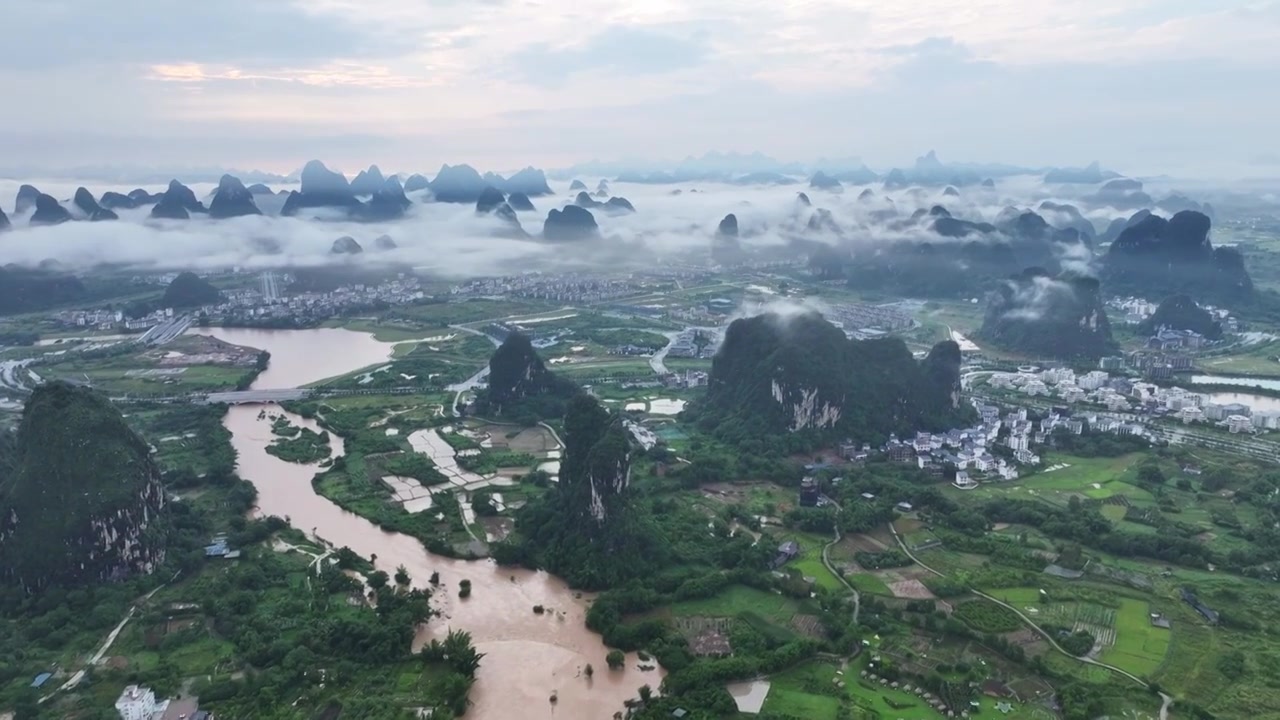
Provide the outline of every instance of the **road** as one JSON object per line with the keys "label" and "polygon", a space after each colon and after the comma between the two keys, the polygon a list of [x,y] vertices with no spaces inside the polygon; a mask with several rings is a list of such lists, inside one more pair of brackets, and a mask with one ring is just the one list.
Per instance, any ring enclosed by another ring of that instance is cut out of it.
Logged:
{"label": "road", "polygon": [[159,324],[151,328],[138,338],[136,343],[155,346],[165,344],[182,335],[193,324],[193,318],[189,315],[181,315]]}
{"label": "road", "polygon": [[[473,389],[479,386],[489,374],[488,363],[465,381],[448,386],[445,390],[456,393],[452,404],[452,414],[456,417],[458,413],[458,407],[462,393]],[[492,343],[495,348],[501,346],[501,342],[497,338],[485,333],[463,325],[449,325],[451,329],[482,337]]]}
{"label": "road", "polygon": [[[851,593],[854,601],[853,624],[857,624],[860,613],[860,594],[844,577],[842,573],[838,572],[829,559],[829,549],[841,541],[842,535],[837,522],[834,531],[834,539],[822,547],[821,559],[824,565]],[[839,510],[843,509],[832,499],[832,504]]]}
{"label": "road", "polygon": [[[148,600],[157,592],[170,583],[166,582],[152,590],[132,605],[126,615],[120,622],[107,636],[104,642],[97,651],[87,662],[85,666],[87,668],[96,666],[106,654],[125,627],[135,614],[141,601]],[[59,692],[70,690],[78,686],[83,680],[86,674],[86,670],[82,668],[74,673],[65,683],[49,694],[39,699],[38,703],[43,703]]]}
{"label": "road", "polygon": [[667,332],[662,334],[668,339],[667,344],[650,358],[649,364],[654,373],[661,376],[666,375],[668,371],[665,365],[665,359],[675,341],[681,332]]}
{"label": "road", "polygon": [[[1041,636],[1056,650],[1066,656],[1083,663],[1101,667],[1128,678],[1145,688],[1150,686],[1145,680],[1127,671],[1091,658],[1075,656],[1061,647],[1050,633],[1039,626],[1017,608],[999,599],[973,588],[969,588],[970,592],[1014,612],[1025,624]],[[945,577],[945,575],[922,562],[911,553],[891,522],[889,524],[890,530],[901,550],[917,565],[936,576]],[[1167,717],[1167,709],[1172,703],[1172,698],[1161,692],[1163,704],[1161,715],[1162,720]]]}

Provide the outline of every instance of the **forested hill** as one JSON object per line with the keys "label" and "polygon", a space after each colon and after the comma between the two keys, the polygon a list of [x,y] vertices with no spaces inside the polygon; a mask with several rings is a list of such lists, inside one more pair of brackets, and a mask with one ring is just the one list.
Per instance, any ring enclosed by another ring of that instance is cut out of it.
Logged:
{"label": "forested hill", "polygon": [[1187,330],[1195,332],[1209,339],[1216,340],[1222,337],[1222,328],[1209,312],[1200,307],[1192,298],[1186,295],[1173,295],[1161,302],[1155,313],[1139,326],[1139,331],[1153,333],[1164,327],[1177,330]]}
{"label": "forested hill", "polygon": [[[926,360],[918,363],[902,341],[895,338],[860,341],[851,339],[816,312],[787,316],[771,313],[733,321],[714,360],[706,396],[690,409],[700,427],[732,443],[759,445],[781,442],[784,447],[799,446],[818,437],[879,441],[891,433],[905,433],[920,429],[941,429],[959,421],[963,414],[958,400],[960,349],[951,340],[937,344]],[[778,435],[791,435],[795,440],[780,439]]]}
{"label": "forested hill", "polygon": [[1098,280],[1091,278],[1067,275],[1055,278],[1040,268],[1030,268],[1012,277],[989,295],[983,324],[977,336],[1001,348],[1036,358],[1047,357],[1065,359],[1083,358],[1094,359],[1118,351],[1103,304]]}
{"label": "forested hill", "polygon": [[1237,302],[1249,300],[1254,296],[1254,288],[1242,254],[1234,247],[1214,247],[1209,238],[1211,219],[1200,211],[1184,210],[1167,219],[1149,213],[1136,215],[1111,245],[1102,268],[1109,292],[1152,296],[1185,293],[1217,302]]}
{"label": "forested hill", "polygon": [[477,406],[483,414],[517,416],[528,415],[533,420],[561,416],[564,412],[563,401],[578,391],[573,383],[559,378],[547,368],[536,352],[528,336],[512,332],[490,357],[489,368],[488,389],[479,396]]}
{"label": "forested hill", "polygon": [[147,444],[131,430],[105,396],[89,389],[54,381],[37,388],[28,401],[7,462],[0,462],[0,578],[33,592],[49,586],[87,584],[150,571],[163,559],[165,546],[161,518],[166,498]]}
{"label": "forested hill", "polygon": [[599,590],[638,577],[661,562],[666,555],[665,545],[642,508],[634,504],[630,488],[632,447],[621,417],[602,407],[595,398],[582,392],[569,401],[564,420],[565,449],[559,482],[553,490],[529,503],[517,516],[518,536],[494,548],[494,558],[504,563],[518,563],[543,568],[568,580],[573,586]]}
{"label": "forested hill", "polygon": [[207,281],[191,272],[183,272],[176,276],[166,289],[162,302],[167,307],[184,308],[217,303],[221,298],[221,292]]}

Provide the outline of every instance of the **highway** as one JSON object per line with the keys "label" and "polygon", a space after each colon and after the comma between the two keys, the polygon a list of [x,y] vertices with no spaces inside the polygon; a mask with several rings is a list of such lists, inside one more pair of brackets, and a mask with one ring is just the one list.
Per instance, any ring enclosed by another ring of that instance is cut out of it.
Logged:
{"label": "highway", "polygon": [[184,333],[193,324],[193,317],[184,314],[150,328],[136,340],[139,344],[152,345],[163,345],[173,340]]}

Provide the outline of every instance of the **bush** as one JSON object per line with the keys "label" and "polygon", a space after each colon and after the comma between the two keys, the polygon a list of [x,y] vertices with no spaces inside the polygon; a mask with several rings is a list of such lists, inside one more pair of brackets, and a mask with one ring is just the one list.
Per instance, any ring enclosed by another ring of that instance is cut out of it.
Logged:
{"label": "bush", "polygon": [[1011,632],[1021,627],[1021,622],[1015,612],[987,600],[976,600],[957,605],[953,615],[975,630],[984,633],[1000,633]]}
{"label": "bush", "polygon": [[471,593],[471,582],[468,578],[460,581],[459,588],[459,598],[468,598]]}

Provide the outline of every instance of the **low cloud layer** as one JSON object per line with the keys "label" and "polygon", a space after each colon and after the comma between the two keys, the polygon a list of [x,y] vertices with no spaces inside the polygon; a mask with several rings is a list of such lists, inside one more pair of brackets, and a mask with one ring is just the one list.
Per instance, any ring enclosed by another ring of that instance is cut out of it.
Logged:
{"label": "low cloud layer", "polygon": [[[647,185],[610,182],[612,195],[627,198],[638,209],[635,214],[611,215],[599,209],[593,211],[603,235],[600,240],[557,244],[538,239],[548,210],[566,205],[573,196],[566,183],[557,183],[558,195],[534,199],[536,211],[519,213],[530,240],[498,237],[503,227],[497,218],[477,216],[472,205],[416,201],[403,220],[385,223],[357,223],[349,221],[278,217],[271,215],[220,220],[159,221],[148,218],[149,208],[121,211],[119,222],[71,222],[51,227],[27,227],[25,218],[13,217],[15,229],[0,236],[5,263],[33,266],[49,258],[78,271],[109,262],[139,269],[273,268],[345,263],[380,263],[408,265],[453,278],[531,270],[648,268],[659,262],[707,262],[717,225],[729,212],[737,216],[742,246],[759,250],[783,247],[797,238],[843,245],[856,253],[890,242],[909,239],[948,242],[931,231],[930,222],[904,223],[914,211],[941,204],[960,219],[992,222],[1007,208],[1034,209],[1045,199],[1076,204],[1099,232],[1115,217],[1127,217],[1131,212],[1083,204],[1080,198],[1056,197],[1035,179],[1011,177],[994,188],[966,187],[958,197],[944,195],[941,188],[915,188],[887,193],[877,185],[872,198],[858,200],[864,186],[847,186],[841,193],[810,189],[806,183],[772,186],[740,186],[710,183]],[[334,239],[351,235],[366,249],[361,256],[336,256],[330,253]],[[75,185],[33,181],[42,191],[64,200],[71,198]],[[0,181],[0,203],[11,215],[18,182]],[[1080,250],[1062,259],[1064,266],[1084,273],[1088,266],[1089,252]],[[807,229],[810,217],[820,209],[828,211],[837,228]],[[395,250],[377,251],[372,240],[386,233],[398,244]],[[279,198],[259,199],[264,209],[278,208]],[[212,186],[194,185],[197,196],[206,199]],[[130,188],[89,187],[94,194]],[[803,190],[813,205],[807,208],[796,197]],[[896,216],[886,217],[884,209],[896,208]],[[1056,224],[1063,222],[1056,212],[1049,219]],[[595,188],[596,178],[582,178]]]}

